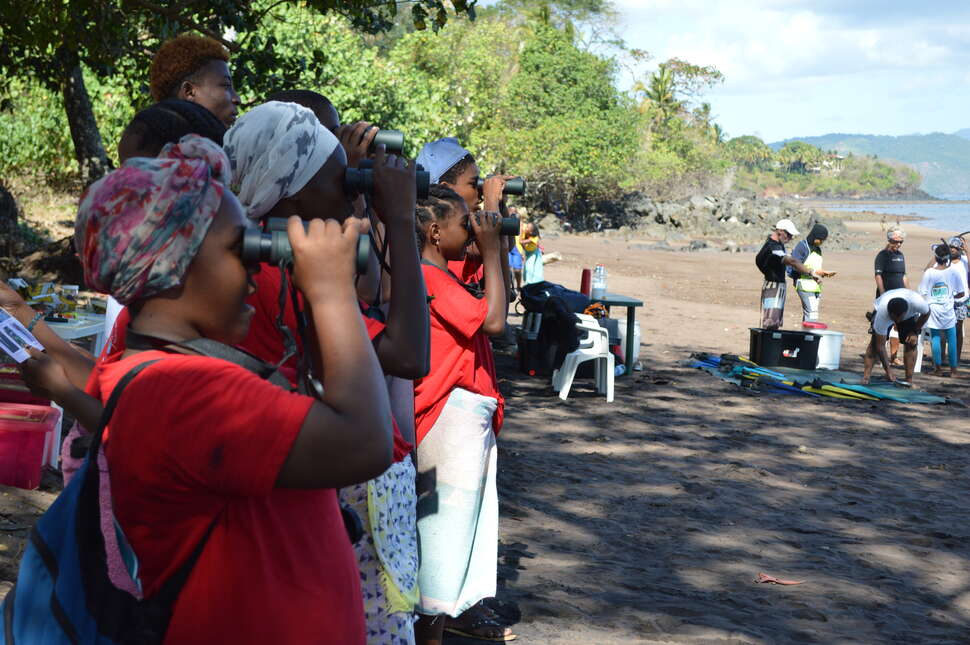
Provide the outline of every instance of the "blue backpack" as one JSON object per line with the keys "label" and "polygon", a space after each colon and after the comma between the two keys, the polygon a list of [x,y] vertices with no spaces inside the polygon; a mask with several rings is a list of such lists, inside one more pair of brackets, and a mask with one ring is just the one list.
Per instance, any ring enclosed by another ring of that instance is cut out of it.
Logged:
{"label": "blue backpack", "polygon": [[[101,527],[100,476],[97,460],[103,432],[125,387],[144,369],[157,361],[142,362],[124,375],[112,392],[101,418],[98,430],[92,433],[86,459],[69,483],[32,530],[20,566],[16,584],[6,597],[2,607],[3,623],[0,645],[125,645],[162,643],[174,604],[206,542],[214,522],[188,559],[152,598],[143,600],[115,586],[109,578],[105,542]],[[118,544],[130,573],[135,567],[135,554],[117,527]]]}

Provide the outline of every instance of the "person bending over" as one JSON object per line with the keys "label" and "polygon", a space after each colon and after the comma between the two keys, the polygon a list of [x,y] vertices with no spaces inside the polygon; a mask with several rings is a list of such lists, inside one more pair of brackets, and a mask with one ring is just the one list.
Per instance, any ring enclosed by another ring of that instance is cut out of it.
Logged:
{"label": "person bending over", "polygon": [[[150,350],[127,348],[96,366],[87,393],[104,402],[120,379],[136,365],[155,360],[126,389],[105,432],[105,451],[116,518],[139,559],[139,577],[146,597],[151,597],[213,527],[191,574],[175,604],[165,643],[364,643],[364,623],[357,569],[333,488],[375,477],[391,462],[392,438],[390,410],[379,364],[359,315],[353,283],[356,241],[367,225],[357,220],[311,222],[308,233],[294,217],[288,231],[295,258],[294,280],[311,314],[315,359],[328,388],[318,399],[278,388],[233,363],[199,355],[180,343],[201,337],[232,345],[245,337],[253,311],[245,302],[253,289],[252,270],[241,261],[240,246],[247,219],[230,189],[229,161],[217,145],[196,136],[165,148],[157,159],[135,158],[92,185],[80,201],[75,237],[88,285],[112,295],[131,310],[130,330],[150,340]],[[38,369],[61,369],[40,352],[30,360],[47,363]]]}
{"label": "person bending over", "polygon": [[232,125],[239,111],[240,99],[235,91],[229,66],[229,53],[222,44],[211,38],[190,34],[183,34],[163,43],[153,58],[149,72],[149,87],[153,100],[158,101],[173,98],[182,99],[197,103],[209,110],[227,127]]}
{"label": "person bending over", "polygon": [[868,384],[877,358],[881,362],[888,380],[892,382],[897,381],[892,369],[886,346],[886,341],[891,330],[895,328],[904,347],[905,385],[911,386],[914,369],[917,346],[922,329],[929,317],[929,305],[921,295],[908,289],[895,289],[886,292],[875,301],[875,311],[867,316],[870,318],[870,341],[865,354],[864,363],[863,384]]}
{"label": "person bending over", "polygon": [[[905,258],[901,250],[902,245],[905,239],[905,233],[897,226],[887,231],[887,246],[876,255],[874,266],[877,298],[887,291],[902,288],[909,289],[906,273]],[[897,331],[893,328],[889,338],[892,365],[898,366],[897,357],[900,342]]]}

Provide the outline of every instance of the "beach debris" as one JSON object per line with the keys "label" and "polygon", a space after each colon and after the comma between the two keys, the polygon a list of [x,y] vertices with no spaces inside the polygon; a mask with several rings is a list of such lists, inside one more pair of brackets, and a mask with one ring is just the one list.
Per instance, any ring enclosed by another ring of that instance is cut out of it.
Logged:
{"label": "beach debris", "polygon": [[777,578],[761,572],[757,576],[754,582],[759,583],[783,585],[799,585],[804,583],[806,581],[799,581]]}

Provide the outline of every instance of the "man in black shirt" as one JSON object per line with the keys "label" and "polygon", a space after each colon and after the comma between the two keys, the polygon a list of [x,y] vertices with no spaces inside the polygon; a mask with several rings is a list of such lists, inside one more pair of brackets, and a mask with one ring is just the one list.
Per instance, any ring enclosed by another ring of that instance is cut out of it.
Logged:
{"label": "man in black shirt", "polygon": [[[876,255],[875,262],[876,299],[887,291],[902,288],[909,289],[906,274],[905,260],[901,248],[906,234],[900,228],[892,228],[887,233],[887,246]],[[890,360],[893,365],[898,365],[898,353],[900,341],[895,329],[890,334],[889,340],[890,350]]]}
{"label": "man in black shirt", "polygon": [[823,271],[814,271],[804,265],[786,252],[784,244],[799,234],[793,222],[787,219],[782,219],[776,223],[774,230],[756,256],[756,265],[765,278],[761,293],[762,329],[779,329],[783,324],[783,316],[786,293],[786,266],[791,266],[802,275],[810,275],[819,279],[831,274]]}

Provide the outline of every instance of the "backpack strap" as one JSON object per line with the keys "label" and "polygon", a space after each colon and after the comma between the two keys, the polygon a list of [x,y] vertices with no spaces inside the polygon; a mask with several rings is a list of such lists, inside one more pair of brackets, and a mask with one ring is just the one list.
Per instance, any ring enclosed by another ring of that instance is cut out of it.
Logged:
{"label": "backpack strap", "polygon": [[146,350],[156,350],[173,352],[173,348],[185,349],[193,353],[208,357],[221,359],[235,364],[255,374],[261,378],[288,391],[293,389],[288,379],[281,374],[276,366],[266,362],[246,351],[206,338],[198,338],[182,341],[175,341],[139,333],[129,328],[126,332],[126,346],[131,349]]}
{"label": "backpack strap", "polygon": [[101,444],[104,430],[108,424],[120,399],[121,395],[125,389],[139,373],[151,365],[156,363],[161,359],[156,359],[143,362],[137,365],[127,372],[119,381],[113,389],[107,403],[104,408],[96,430],[91,433],[91,440],[88,449],[88,457],[93,460],[97,460],[97,454]]}
{"label": "backpack strap", "polygon": [[[186,560],[162,585],[156,594],[140,603],[140,610],[132,640],[126,641],[132,643],[161,643],[171,617],[175,602],[188,579],[222,513],[218,513],[214,516],[205,533]],[[104,430],[108,424],[126,387],[144,370],[163,359],[155,359],[140,363],[127,372],[114,387],[104,408],[97,431],[93,432],[88,454],[89,468],[97,468],[97,457],[102,441]]]}

